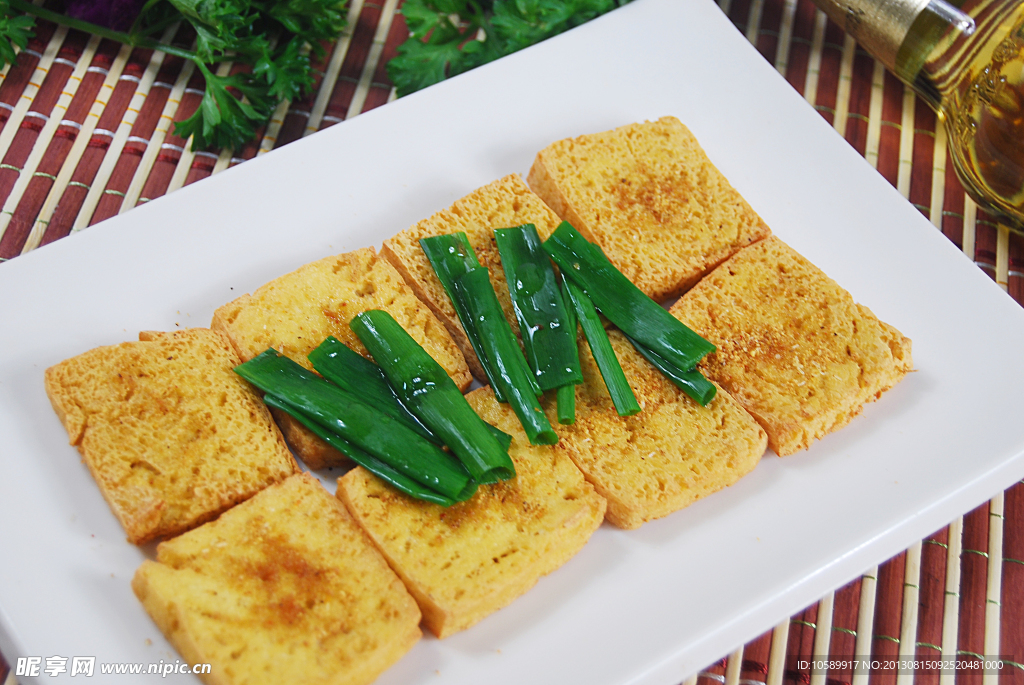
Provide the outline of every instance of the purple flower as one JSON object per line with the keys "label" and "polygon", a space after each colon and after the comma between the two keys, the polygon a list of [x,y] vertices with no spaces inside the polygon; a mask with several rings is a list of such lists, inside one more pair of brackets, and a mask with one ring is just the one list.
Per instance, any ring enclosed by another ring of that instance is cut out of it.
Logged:
{"label": "purple flower", "polygon": [[79,19],[116,30],[123,31],[130,29],[145,0],[69,0],[66,9],[66,14]]}

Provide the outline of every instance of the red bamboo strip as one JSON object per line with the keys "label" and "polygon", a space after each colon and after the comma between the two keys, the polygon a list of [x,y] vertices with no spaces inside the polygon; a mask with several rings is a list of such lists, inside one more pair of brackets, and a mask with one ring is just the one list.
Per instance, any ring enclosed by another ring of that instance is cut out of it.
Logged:
{"label": "red bamboo strip", "polygon": [[786,72],[784,76],[793,88],[803,96],[811,52],[811,44],[813,37],[816,14],[816,6],[809,0],[799,0],[795,10]]}
{"label": "red bamboo strip", "polygon": [[787,685],[808,685],[810,681],[810,670],[806,668],[800,668],[800,661],[808,661],[813,654],[814,638],[816,627],[818,605],[814,604],[806,608],[801,612],[791,618],[787,645],[786,666],[784,681]]}
{"label": "red bamboo strip", "polygon": [[[186,176],[183,185],[187,185],[211,176],[220,150],[210,149],[196,152]],[[201,101],[205,82],[197,71],[190,80],[189,89],[195,89],[192,93],[194,105],[190,103],[187,112],[194,112]],[[171,172],[163,186],[161,194],[165,192],[177,168],[181,154],[175,149],[173,159],[169,156],[164,160],[171,168]],[[250,66],[234,63],[228,71],[228,76],[248,70]],[[184,149],[186,143],[176,136],[174,142],[170,141],[172,137],[168,136],[164,145],[170,143]],[[176,120],[182,120],[187,116],[183,114],[176,117]],[[196,76],[199,76],[198,84],[193,86]],[[143,194],[150,200],[154,197]],[[181,106],[185,105],[184,97]]]}
{"label": "red bamboo strip", "polygon": [[930,210],[933,156],[935,144],[935,128],[937,121],[934,111],[919,98],[915,104],[914,138],[912,160],[911,182],[909,199],[923,214],[927,218]]}
{"label": "red bamboo strip", "polygon": [[749,642],[744,647],[740,678],[748,681],[747,685],[753,685],[757,683],[765,683],[767,677],[773,631],[769,631]]}
{"label": "red bamboo strip", "polygon": [[[56,177],[69,153],[79,131],[72,125],[62,125],[57,129],[40,163],[35,176],[30,182],[14,213],[0,244],[0,257],[9,258],[19,254],[44,204]],[[64,117],[64,121],[80,124],[84,122],[105,78],[105,74],[101,70],[109,69],[120,45],[112,41],[102,41],[89,66],[96,70],[86,73]]]}
{"label": "red bamboo strip", "polygon": [[[902,552],[879,566],[876,583],[876,592],[872,646],[872,662],[876,659],[884,665],[886,660],[893,661],[899,656],[899,639],[901,632],[901,624],[906,563],[906,553]],[[872,670],[869,680],[871,685],[896,685],[897,674],[891,669],[884,668]]]}
{"label": "red bamboo strip", "polygon": [[205,154],[197,154],[194,158],[188,174],[183,185],[188,185],[208,177],[213,174],[213,169],[216,163],[216,157]]}
{"label": "red bamboo strip", "polygon": [[1024,236],[1014,233],[1010,233],[1009,252],[1009,264],[1008,293],[1020,304],[1024,305]]}
{"label": "red bamboo strip", "polygon": [[[969,660],[971,654],[984,655],[984,646],[988,563],[989,505],[987,502],[964,516],[961,560],[961,579],[958,642],[958,654]],[[981,685],[981,672],[976,669],[960,669],[957,675],[959,685]]]}
{"label": "red bamboo strip", "polygon": [[981,269],[995,281],[996,275],[996,269],[997,225],[994,219],[986,212],[979,210],[976,231],[974,260]]}
{"label": "red bamboo strip", "polygon": [[298,103],[292,107],[286,115],[274,142],[274,149],[281,147],[301,138],[308,121],[308,113],[312,105],[315,93],[308,94]]}
{"label": "red bamboo strip", "polygon": [[[187,141],[174,134],[175,127],[173,123],[163,143],[164,148],[156,160],[141,193],[140,202],[155,199],[165,194],[172,178],[181,154],[179,150],[186,146]],[[194,113],[201,103],[204,86],[204,80],[198,69],[190,79],[186,90],[179,105],[175,120],[179,121],[187,119]]]}
{"label": "red bamboo strip", "polygon": [[896,187],[899,170],[899,160],[904,90],[904,85],[887,70],[884,80],[882,108],[882,116],[878,154],[877,169],[892,185]]}
{"label": "red bamboo strip", "polygon": [[[843,662],[852,659],[856,654],[856,640],[862,579],[858,578],[834,592],[832,629],[829,654],[830,660]],[[834,685],[847,685],[852,681],[853,673],[852,667],[828,672],[827,683]]]}
{"label": "red bamboo strip", "polygon": [[[74,68],[62,60],[54,63],[47,73],[8,149],[4,152],[0,174],[0,206],[6,200],[34,146],[40,131],[45,124]],[[76,32],[69,32],[62,49],[58,52],[58,56],[75,63],[87,40],[86,35]]]}
{"label": "red bamboo strip", "polygon": [[341,68],[338,80],[333,90],[326,110],[321,128],[325,128],[332,124],[345,119],[373,41],[376,28],[380,18],[382,6],[376,3],[366,2],[356,24],[349,47]]}
{"label": "red bamboo strip", "polygon": [[[946,574],[949,532],[948,528],[944,528],[923,539],[921,555],[921,571],[919,585],[919,599],[916,656],[923,660],[938,659],[941,655],[946,589]],[[918,670],[916,678],[917,685],[939,685],[939,671],[924,671]]]}
{"label": "red bamboo strip", "polygon": [[774,64],[778,48],[784,4],[780,2],[765,2],[762,9],[760,25],[755,44],[756,48],[769,63]]}
{"label": "red bamboo strip", "polygon": [[[56,29],[56,25],[46,22],[38,21],[34,29],[34,37],[29,40],[25,50],[20,52],[16,62],[11,67],[0,88],[0,102],[12,108],[17,105],[39,62],[38,54],[42,53]],[[11,112],[7,107],[0,107],[0,131],[8,120]]]}
{"label": "red bamboo strip", "polygon": [[728,17],[741,33],[746,33],[747,25],[751,7],[751,0],[731,0]]}
{"label": "red bamboo strip", "polygon": [[393,85],[387,72],[387,64],[397,53],[397,48],[405,39],[409,35],[404,16],[399,10],[395,12],[373,79],[371,86],[363,105],[362,111],[365,112],[387,103],[389,99]]}
{"label": "red bamboo strip", "polygon": [[829,19],[826,28],[823,46],[815,106],[819,112],[830,124],[834,123],[834,118],[836,109],[838,85],[844,35],[840,28]]}
{"label": "red bamboo strip", "polygon": [[1003,563],[1002,569],[1001,610],[1004,619],[1001,623],[1001,655],[1013,662],[1008,670],[1015,674],[1014,685],[1024,680],[1024,596],[1024,525],[1019,525],[1024,519],[1024,483],[1018,483],[1007,490],[1004,499]]}
{"label": "red bamboo strip", "polygon": [[698,674],[697,685],[722,685],[725,681],[725,673],[727,669],[728,657],[723,657],[718,661],[706,667]]}
{"label": "red bamboo strip", "polygon": [[[947,154],[945,178],[945,192],[943,206],[942,233],[962,250],[963,237],[964,190],[955,171],[951,158],[947,149]],[[993,255],[992,259],[993,269],[995,263],[994,256],[995,244],[993,241]]]}
{"label": "red bamboo strip", "polygon": [[88,193],[88,187],[92,182],[103,160],[112,137],[105,134],[101,131],[115,132],[135,91],[137,83],[133,79],[139,79],[150,59],[151,51],[137,49],[132,52],[126,65],[122,76],[114,90],[97,124],[97,131],[92,138],[72,177],[71,183],[64,193],[50,221],[42,242],[46,243],[68,234]]}
{"label": "red bamboo strip", "polygon": [[[717,4],[719,4],[727,18],[742,34],[744,28],[740,24],[746,20],[749,4],[749,0],[724,0],[718,0]],[[737,15],[737,5],[744,4],[743,14]],[[736,16],[740,16],[738,21]]]}
{"label": "red bamboo strip", "polygon": [[[148,144],[129,140],[126,144],[106,186],[106,192],[99,202],[90,221],[90,226],[117,214],[120,209],[124,195],[130,184]],[[184,65],[184,59],[167,56],[157,75],[154,85],[145,99],[131,130],[130,136],[147,141],[152,137],[173,84]]]}
{"label": "red bamboo strip", "polygon": [[874,60],[858,47],[854,59],[847,124],[845,134],[846,140],[863,156],[866,152],[868,123],[874,66]]}

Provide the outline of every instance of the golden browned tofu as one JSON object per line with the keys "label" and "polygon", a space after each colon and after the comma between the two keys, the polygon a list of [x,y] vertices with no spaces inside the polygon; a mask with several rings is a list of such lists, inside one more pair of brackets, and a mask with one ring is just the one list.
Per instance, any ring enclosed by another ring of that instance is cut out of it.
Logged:
{"label": "golden browned tofu", "polygon": [[396,492],[359,467],[338,480],[338,496],[371,537],[419,603],[427,627],[440,638],[469,627],[524,593],[542,576],[560,567],[580,550],[603,519],[606,504],[565,455],[551,447],[530,445],[512,409],[495,401],[489,388],[480,388],[466,397],[482,418],[514,436],[510,451],[517,473],[514,479],[481,487],[471,500],[447,508],[415,500]]}
{"label": "golden browned tofu", "polygon": [[559,219],[526,185],[518,175],[509,175],[474,191],[443,210],[383,242],[382,255],[394,265],[420,298],[424,301],[445,325],[458,344],[477,379],[487,383],[486,376],[459,321],[454,308],[419,244],[421,238],[464,231],[481,264],[488,269],[491,282],[514,332],[518,333],[518,326],[493,233],[495,229],[513,227],[528,223],[534,224],[541,239],[545,239],[560,223]]}
{"label": "golden browned tofu", "polygon": [[293,473],[297,466],[259,396],[231,370],[241,362],[225,337],[208,329],[188,329],[171,333],[143,332],[137,342],[97,348],[46,369],[45,388],[54,408],[131,542],[138,544],[187,531]]}
{"label": "golden browned tofu", "polygon": [[656,121],[625,126],[610,131],[557,141],[538,153],[527,179],[531,189],[589,240],[600,245],[610,260],[638,287],[658,302],[679,295],[735,251],[771,233],[767,226],[711,162],[691,132],[674,117],[664,117]]}
{"label": "golden browned tofu", "polygon": [[618,359],[643,411],[627,418],[618,415],[587,345],[581,341],[581,363],[586,381],[576,389],[576,424],[559,427],[560,440],[555,449],[565,452],[608,503],[606,518],[615,526],[632,530],[647,521],[663,517],[737,481],[755,467],[766,448],[766,435],[750,415],[721,389],[707,407],[699,406],[641,357],[621,333],[612,329],[608,334]]}
{"label": "golden browned tofu", "polygon": [[901,380],[912,368],[911,341],[893,327],[877,319],[869,309],[854,302],[850,294],[778,238],[772,237],[745,249],[717,268],[672,307],[672,314],[719,347],[699,365],[706,375],[730,392],[767,430],[770,447],[781,456],[808,448],[813,441],[847,424],[868,403]]}
{"label": "golden browned tofu", "polygon": [[[420,302],[391,265],[377,256],[371,247],[349,253],[328,257],[306,265],[266,284],[250,295],[244,295],[218,309],[214,314],[212,328],[225,333],[243,360],[247,361],[271,347],[305,367],[313,369],[306,356],[330,335],[365,355],[369,355],[349,326],[350,319],[364,311],[377,308],[388,311],[403,327],[448,373],[463,390],[469,386],[471,376],[462,353],[428,308]],[[347,459],[285,413],[275,410],[274,414],[294,451],[312,469],[347,463]]]}
{"label": "golden browned tofu", "polygon": [[158,546],[156,562],[146,560],[133,577],[132,588],[156,624],[188,663],[210,663],[212,671],[202,679],[220,685],[260,685],[266,683],[300,683],[312,685],[366,685],[406,653],[421,636],[417,604],[345,509],[309,474],[297,474],[222,515],[219,519]]}

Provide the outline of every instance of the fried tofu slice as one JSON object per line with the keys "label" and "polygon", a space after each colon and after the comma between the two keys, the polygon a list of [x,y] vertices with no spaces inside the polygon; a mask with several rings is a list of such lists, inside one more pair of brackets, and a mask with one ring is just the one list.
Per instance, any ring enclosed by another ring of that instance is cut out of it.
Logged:
{"label": "fried tofu slice", "polygon": [[133,578],[132,589],[159,628],[188,663],[211,664],[211,674],[202,676],[205,682],[226,685],[270,683],[300,683],[312,685],[366,685],[406,653],[421,636],[417,604],[344,507],[309,474],[296,474],[222,515],[219,519],[159,545],[156,562],[145,560]]}
{"label": "fried tofu slice", "polygon": [[45,371],[45,388],[53,407],[131,542],[138,544],[187,531],[293,473],[297,467],[281,435],[257,394],[231,370],[241,362],[226,338],[213,330],[195,328],[170,333],[142,332],[139,341],[97,348],[55,365]]}
{"label": "fried tofu slice", "polygon": [[[306,356],[330,335],[368,357],[368,353],[348,325],[353,317],[366,310],[381,309],[390,313],[403,327],[446,371],[463,391],[470,385],[471,377],[465,359],[451,337],[425,304],[417,298],[390,264],[377,256],[372,247],[315,261],[263,285],[250,295],[244,295],[216,310],[211,327],[226,334],[244,362],[272,347],[309,370],[313,369]],[[294,451],[311,470],[348,463],[347,457],[331,447],[286,413],[274,409],[273,414]]]}
{"label": "fried tofu slice", "polygon": [[734,396],[766,429],[770,447],[780,456],[807,449],[813,441],[845,425],[862,410],[864,404],[875,400],[912,370],[911,340],[892,326],[879,320],[868,308],[854,302],[852,296],[801,255],[775,236],[742,250],[710,274],[672,306],[671,313],[717,346],[718,350],[701,361],[700,370]]}
{"label": "fried tofu slice", "polygon": [[736,251],[770,234],[769,228],[711,162],[692,133],[676,117],[664,117],[656,121],[629,125],[609,131],[557,141],[538,153],[527,178],[530,188],[589,240],[600,245],[612,263],[656,302],[676,297]]}
{"label": "fried tofu slice", "polygon": [[512,174],[475,190],[445,209],[401,232],[383,243],[382,256],[392,263],[420,299],[425,302],[444,324],[462,351],[474,376],[486,384],[487,378],[463,329],[452,304],[419,244],[421,238],[464,231],[482,266],[488,269],[491,282],[513,331],[518,335],[518,325],[493,233],[495,229],[513,227],[528,223],[534,224],[541,239],[546,239],[561,221],[544,202],[531,191],[517,174]]}
{"label": "fried tofu slice", "polygon": [[611,329],[608,336],[642,411],[626,418],[618,415],[587,344],[581,338],[580,357],[585,381],[576,390],[576,422],[559,428],[560,440],[555,449],[568,455],[592,485],[608,502],[606,517],[613,526],[632,530],[651,520],[661,518],[736,482],[755,467],[766,449],[767,437],[755,420],[721,388],[707,407],[701,407],[662,375],[636,351],[621,332]]}
{"label": "fried tofu slice", "polygon": [[427,628],[441,639],[465,629],[510,603],[533,586],[539,578],[559,568],[582,548],[604,517],[605,503],[563,453],[551,447],[530,445],[512,409],[496,402],[489,387],[470,392],[466,398],[481,417],[514,437],[509,452],[518,475],[508,481],[482,486],[470,500],[447,508],[415,500],[396,492],[360,467],[339,478],[337,494],[397,572],[419,604]]}

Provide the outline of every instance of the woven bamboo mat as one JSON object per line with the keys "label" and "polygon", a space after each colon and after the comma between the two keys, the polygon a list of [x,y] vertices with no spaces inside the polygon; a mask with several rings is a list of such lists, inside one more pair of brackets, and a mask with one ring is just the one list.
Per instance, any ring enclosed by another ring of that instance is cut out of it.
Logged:
{"label": "woven bamboo mat", "polygon": [[[0,259],[8,259],[389,101],[395,97],[383,66],[407,34],[396,0],[379,3],[351,0],[348,30],[317,64],[317,88],[307,99],[281,106],[259,139],[234,154],[211,151],[192,153],[170,130],[170,121],[191,115],[201,100],[201,78],[179,59],[119,45],[42,24],[35,39],[4,74],[0,92]],[[686,685],[847,685],[976,682],[986,685],[1024,683],[1024,484],[1018,484],[767,632],[686,681]],[[1024,305],[1024,239],[1010,233],[966,198],[948,159],[945,134],[932,111],[813,7],[810,0],[718,0],[721,7],[737,27],[828,122],[947,237],[1018,302]],[[833,659],[1002,655],[1008,660],[1005,675],[901,673],[882,668],[861,674],[839,669],[820,674],[800,667],[799,661],[814,655]],[[15,685],[14,675],[0,657],[0,682]]]}

